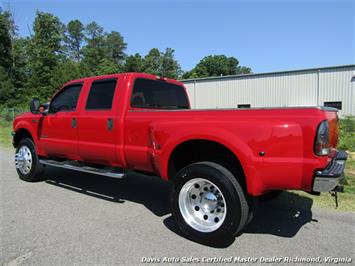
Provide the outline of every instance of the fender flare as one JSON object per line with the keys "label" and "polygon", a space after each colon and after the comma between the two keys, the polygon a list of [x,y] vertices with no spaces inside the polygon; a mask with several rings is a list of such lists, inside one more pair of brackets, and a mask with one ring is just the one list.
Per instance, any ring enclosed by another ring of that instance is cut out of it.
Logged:
{"label": "fender flare", "polygon": [[35,135],[34,130],[30,123],[29,123],[26,121],[21,121],[17,123],[16,124],[14,127],[14,131],[15,133],[14,138],[15,138],[17,133],[22,130],[26,130],[31,136],[35,144],[36,147],[37,145],[37,139]]}
{"label": "fender flare", "polygon": [[[164,180],[169,180],[168,172],[169,162],[171,158],[172,154],[176,147],[188,141],[195,140],[203,140],[215,142],[225,147],[233,153],[239,161],[246,178],[247,187],[249,187],[251,180],[253,180],[256,173],[253,163],[256,160],[260,160],[259,158],[254,156],[252,151],[250,147],[244,142],[235,135],[230,132],[223,130],[209,127],[203,129],[202,131],[200,127],[199,132],[191,132],[193,131],[187,129],[182,132],[180,130],[177,134],[172,134],[165,143],[160,155],[161,163],[161,170],[160,174]],[[202,135],[200,132],[207,132]]]}

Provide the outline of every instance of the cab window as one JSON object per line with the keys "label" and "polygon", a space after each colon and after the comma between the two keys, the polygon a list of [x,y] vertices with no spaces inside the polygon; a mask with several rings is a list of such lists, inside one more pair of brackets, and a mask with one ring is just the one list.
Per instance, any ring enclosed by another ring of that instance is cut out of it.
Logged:
{"label": "cab window", "polygon": [[115,90],[117,81],[117,79],[107,79],[103,80],[99,80],[92,83],[87,101],[86,106],[86,110],[111,110]]}
{"label": "cab window", "polygon": [[138,108],[168,109],[189,109],[189,105],[187,96],[183,87],[176,84],[170,83],[165,81],[140,78],[138,78],[135,80],[131,100],[131,107]]}
{"label": "cab window", "polygon": [[49,109],[49,113],[55,113],[63,111],[75,111],[80,93],[82,88],[82,84],[73,84],[63,88],[53,99],[50,104]]}

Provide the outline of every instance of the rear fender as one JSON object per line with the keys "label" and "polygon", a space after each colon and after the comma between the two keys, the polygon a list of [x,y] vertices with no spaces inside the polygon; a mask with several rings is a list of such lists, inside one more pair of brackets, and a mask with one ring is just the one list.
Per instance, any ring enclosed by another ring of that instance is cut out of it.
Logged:
{"label": "rear fender", "polygon": [[[153,150],[155,162],[161,177],[166,180],[169,180],[168,171],[168,165],[171,154],[177,146],[187,141],[196,140],[204,140],[216,142],[228,148],[237,158],[241,164],[245,175],[248,192],[251,193],[250,189],[259,187],[257,173],[255,170],[262,161],[259,157],[255,157],[250,147],[237,136],[226,130],[220,128],[210,127],[198,128],[198,130],[194,131],[189,128],[182,129],[170,134],[166,134],[166,131],[162,128],[158,126],[151,129],[152,140],[158,144],[153,145]],[[164,140],[164,136],[168,136],[168,138]],[[201,132],[206,132],[202,134]]]}

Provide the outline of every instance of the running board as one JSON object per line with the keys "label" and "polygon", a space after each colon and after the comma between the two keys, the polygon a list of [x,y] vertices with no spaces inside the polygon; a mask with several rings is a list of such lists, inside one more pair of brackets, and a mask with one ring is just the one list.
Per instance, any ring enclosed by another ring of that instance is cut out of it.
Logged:
{"label": "running board", "polygon": [[120,178],[124,177],[124,173],[114,172],[110,170],[97,168],[86,166],[76,166],[71,164],[66,161],[64,162],[60,162],[52,160],[47,160],[41,159],[38,161],[42,164],[56,167],[63,168],[76,171],[89,173],[99,175],[105,176],[113,178]]}

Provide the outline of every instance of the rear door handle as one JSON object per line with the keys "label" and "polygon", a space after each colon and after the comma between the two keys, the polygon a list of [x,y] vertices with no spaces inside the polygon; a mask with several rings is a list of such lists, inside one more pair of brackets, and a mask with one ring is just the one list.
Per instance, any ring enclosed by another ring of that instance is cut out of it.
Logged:
{"label": "rear door handle", "polygon": [[76,128],[77,126],[77,119],[76,118],[72,118],[72,123],[71,124],[72,128]]}
{"label": "rear door handle", "polygon": [[113,128],[113,119],[112,118],[108,118],[107,123],[107,128],[110,132]]}

